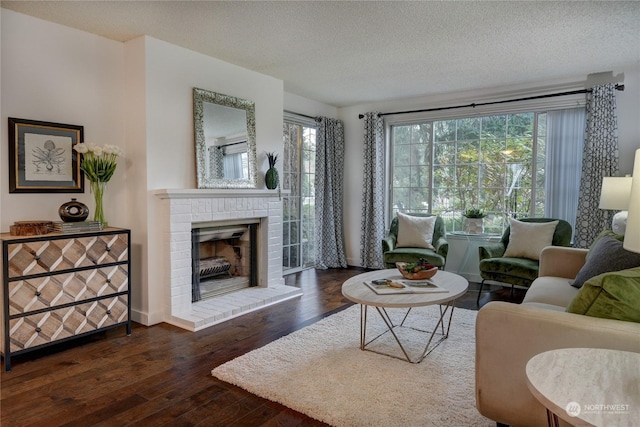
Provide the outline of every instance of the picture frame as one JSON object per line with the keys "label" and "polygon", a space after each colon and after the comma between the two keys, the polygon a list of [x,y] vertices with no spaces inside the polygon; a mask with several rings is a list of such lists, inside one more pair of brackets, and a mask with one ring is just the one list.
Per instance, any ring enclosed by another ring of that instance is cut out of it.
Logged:
{"label": "picture frame", "polygon": [[84,141],[84,126],[38,121],[9,117],[8,121],[9,135],[9,193],[84,193],[84,174],[80,167],[80,154],[73,149],[75,145]]}

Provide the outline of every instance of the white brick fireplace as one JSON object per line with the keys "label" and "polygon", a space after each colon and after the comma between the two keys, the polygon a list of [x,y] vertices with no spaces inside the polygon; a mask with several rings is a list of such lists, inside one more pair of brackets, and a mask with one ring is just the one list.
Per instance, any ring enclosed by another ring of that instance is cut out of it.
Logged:
{"label": "white brick fireplace", "polygon": [[[188,330],[196,331],[267,306],[302,295],[300,288],[285,286],[282,274],[282,203],[277,192],[266,190],[240,189],[226,190],[191,189],[172,190],[155,190],[153,194],[161,200],[160,224],[165,233],[163,237],[164,267],[164,277],[168,278],[165,287],[165,321]],[[246,288],[232,293],[192,303],[191,229],[203,225],[213,225],[217,222],[226,223],[232,220],[259,220],[258,242],[258,286]]]}

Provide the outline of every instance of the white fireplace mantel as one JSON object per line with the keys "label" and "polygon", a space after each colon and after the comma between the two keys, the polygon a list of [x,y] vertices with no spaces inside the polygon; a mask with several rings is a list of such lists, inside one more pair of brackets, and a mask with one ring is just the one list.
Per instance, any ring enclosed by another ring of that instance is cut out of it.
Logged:
{"label": "white fireplace mantel", "polygon": [[283,194],[289,194],[290,190],[281,190],[249,189],[161,189],[153,191],[154,195],[161,199],[174,199],[197,198],[201,198],[214,197],[218,198],[271,197],[279,197]]}
{"label": "white fireplace mantel", "polygon": [[[160,201],[162,208],[159,212],[158,222],[163,233],[163,252],[168,262],[164,264],[165,322],[193,331],[199,330],[264,307],[302,295],[300,288],[285,285],[282,273],[282,255],[283,209],[280,191],[257,189],[159,189],[152,192]],[[203,223],[214,223],[218,221],[244,220],[259,220],[258,285],[217,297],[192,303],[191,298],[192,275],[191,246],[191,229]]]}

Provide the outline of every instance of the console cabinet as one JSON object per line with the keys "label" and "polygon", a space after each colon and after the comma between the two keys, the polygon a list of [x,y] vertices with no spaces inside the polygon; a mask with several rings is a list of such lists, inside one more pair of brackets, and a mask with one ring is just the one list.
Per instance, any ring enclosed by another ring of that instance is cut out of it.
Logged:
{"label": "console cabinet", "polygon": [[68,234],[54,233],[38,236],[21,237],[1,233],[2,245],[2,354],[4,358],[6,371],[11,370],[11,357],[46,346],[116,327],[125,325],[127,335],[131,334],[130,277],[130,229],[107,228],[101,231]]}

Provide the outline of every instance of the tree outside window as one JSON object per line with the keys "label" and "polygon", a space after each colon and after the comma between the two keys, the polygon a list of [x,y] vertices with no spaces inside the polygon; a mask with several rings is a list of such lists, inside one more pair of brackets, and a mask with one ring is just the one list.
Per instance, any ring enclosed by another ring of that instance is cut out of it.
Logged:
{"label": "tree outside window", "polygon": [[391,126],[392,185],[390,201],[393,216],[397,211],[412,212],[429,212],[442,216],[449,232],[462,230],[463,213],[469,209],[479,209],[488,214],[485,220],[485,233],[501,233],[510,217],[540,216],[544,213],[545,113],[527,113],[472,117]]}

